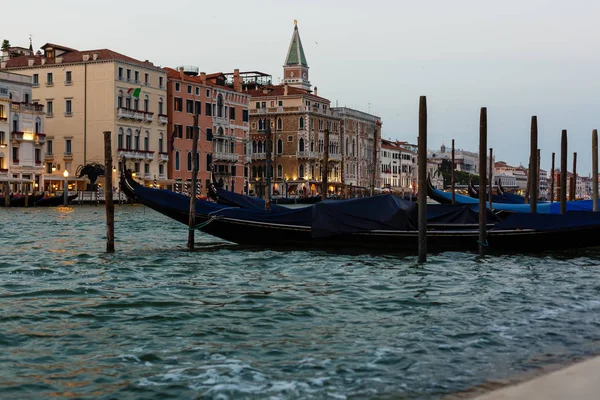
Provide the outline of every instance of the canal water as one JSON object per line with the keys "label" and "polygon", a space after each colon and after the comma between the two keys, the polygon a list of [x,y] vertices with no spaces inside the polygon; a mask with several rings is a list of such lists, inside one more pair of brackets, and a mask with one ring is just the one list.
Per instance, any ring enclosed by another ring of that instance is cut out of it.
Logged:
{"label": "canal water", "polygon": [[600,251],[547,254],[535,257],[512,255],[489,257],[481,261],[473,254],[447,253],[431,256],[427,265],[417,266],[414,257],[325,253],[301,250],[286,252],[241,248],[200,233],[196,237],[200,251],[186,251],[187,228],[142,206],[118,206],[116,213],[116,254],[104,255],[104,213],[101,205],[48,209],[0,209],[0,399],[77,398],[132,399],[202,398],[215,399],[252,398],[286,399],[291,398],[435,398],[538,369],[550,364],[564,363],[599,352],[600,326]]}

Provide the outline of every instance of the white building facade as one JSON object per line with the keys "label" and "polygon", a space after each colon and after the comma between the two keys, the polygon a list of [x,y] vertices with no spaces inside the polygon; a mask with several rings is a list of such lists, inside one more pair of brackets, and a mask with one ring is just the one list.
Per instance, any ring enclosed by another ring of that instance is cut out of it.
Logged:
{"label": "white building facade", "polygon": [[17,178],[31,181],[31,183],[16,183],[11,186],[12,192],[32,192],[43,187],[44,178],[43,159],[43,151],[46,140],[46,136],[44,132],[44,114],[42,105],[32,103],[32,78],[28,76],[6,72],[0,72],[0,174],[12,178]]}
{"label": "white building facade", "polygon": [[399,142],[393,142],[388,140],[382,139],[381,144],[381,183],[383,188],[388,188],[393,191],[405,194],[414,191],[416,176],[416,154],[402,146]]}

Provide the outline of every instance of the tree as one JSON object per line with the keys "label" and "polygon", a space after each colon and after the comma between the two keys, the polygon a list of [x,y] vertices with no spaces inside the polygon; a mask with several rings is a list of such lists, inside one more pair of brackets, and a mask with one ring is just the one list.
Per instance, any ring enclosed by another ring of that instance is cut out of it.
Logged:
{"label": "tree", "polygon": [[8,51],[8,50],[11,46],[9,41],[8,39],[4,39],[2,43],[1,49],[4,51]]}

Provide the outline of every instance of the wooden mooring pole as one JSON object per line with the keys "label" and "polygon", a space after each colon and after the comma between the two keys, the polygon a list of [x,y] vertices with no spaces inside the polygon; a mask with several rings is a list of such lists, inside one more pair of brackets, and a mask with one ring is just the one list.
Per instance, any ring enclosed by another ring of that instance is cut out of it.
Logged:
{"label": "wooden mooring pole", "polygon": [[595,128],[592,133],[592,189],[593,209],[594,213],[598,211],[598,132]]}
{"label": "wooden mooring pole", "polygon": [[113,191],[112,172],[113,168],[111,142],[111,131],[104,131],[105,163],[105,191],[106,225],[106,236],[107,240],[106,249],[107,254],[115,251],[114,242],[114,210]]}
{"label": "wooden mooring pole", "polygon": [[554,202],[555,190],[555,152],[552,152],[551,176],[550,193],[550,202],[552,203]]}
{"label": "wooden mooring pole", "polygon": [[422,263],[426,262],[427,256],[427,192],[426,190],[427,180],[427,109],[426,96],[421,96],[419,106],[419,119],[418,156],[418,262]]}
{"label": "wooden mooring pole", "polygon": [[493,181],[492,183],[493,177],[493,150],[491,147],[489,150],[489,163],[488,180],[489,196],[488,194],[489,209],[492,210],[492,199]]}
{"label": "wooden mooring pole", "polygon": [[576,199],[576,195],[577,175],[576,171],[577,161],[577,152],[573,152],[573,170],[572,179],[569,198],[572,202]]}
{"label": "wooden mooring pole", "polygon": [[566,212],[567,190],[567,134],[567,130],[562,130],[561,143],[561,166],[560,185],[560,211],[562,215]]}
{"label": "wooden mooring pole", "polygon": [[481,256],[485,255],[485,247],[487,246],[486,231],[486,218],[487,214],[485,192],[486,182],[486,174],[485,174],[487,162],[486,158],[487,142],[487,108],[482,107],[480,113],[480,132],[479,163],[479,242],[479,253]]}
{"label": "wooden mooring pole", "polygon": [[451,161],[451,186],[452,200],[452,204],[455,204],[455,141],[456,140],[452,139]]}
{"label": "wooden mooring pole", "polygon": [[265,210],[270,212],[271,208],[271,177],[270,173],[272,168],[272,164],[271,160],[273,152],[273,143],[271,127],[271,121],[267,119],[266,136],[265,146],[266,148],[266,156],[265,167],[266,185]]}
{"label": "wooden mooring pole", "polygon": [[530,146],[530,154],[529,177],[529,190],[530,210],[533,214],[537,212],[538,192],[538,178],[537,174],[538,164],[538,131],[537,116],[532,116],[531,119]]}
{"label": "wooden mooring pole", "polygon": [[187,247],[190,249],[194,249],[195,235],[195,214],[196,196],[197,176],[199,167],[197,157],[197,149],[199,137],[198,114],[194,114],[194,132],[192,148],[192,158],[193,164],[191,192],[190,195],[189,218],[188,223],[188,238]]}

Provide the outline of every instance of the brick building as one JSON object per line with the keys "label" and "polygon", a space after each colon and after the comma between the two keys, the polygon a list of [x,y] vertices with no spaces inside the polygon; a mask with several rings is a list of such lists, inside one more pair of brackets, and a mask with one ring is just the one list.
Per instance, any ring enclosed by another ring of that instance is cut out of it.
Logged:
{"label": "brick building", "polygon": [[232,82],[228,82],[225,74],[221,73],[209,74],[199,73],[196,67],[182,67],[177,70],[165,68],[168,77],[167,92],[167,106],[169,139],[173,134],[172,147],[167,154],[169,158],[168,169],[169,178],[181,183],[174,186],[175,190],[184,191],[186,187],[182,183],[191,181],[193,166],[192,154],[194,114],[198,114],[199,137],[197,158],[199,167],[198,178],[201,194],[206,195],[211,167],[214,167],[216,178],[225,190],[243,192],[244,180],[245,144],[248,138],[249,124],[248,107],[250,96],[241,92],[240,74],[236,69]]}

